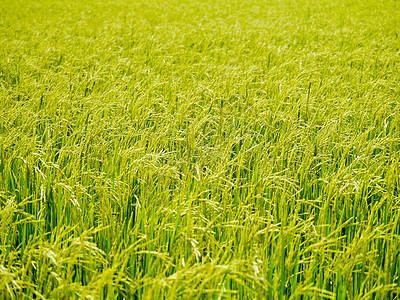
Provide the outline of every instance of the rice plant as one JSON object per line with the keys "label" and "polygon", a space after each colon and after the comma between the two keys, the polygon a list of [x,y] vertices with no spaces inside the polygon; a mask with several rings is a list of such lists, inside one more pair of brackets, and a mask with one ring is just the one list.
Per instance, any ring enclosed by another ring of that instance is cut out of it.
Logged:
{"label": "rice plant", "polygon": [[392,0],[340,1],[314,0],[214,0],[118,0],[102,1],[2,0],[0,8],[0,299],[398,299],[400,295],[400,12],[400,2]]}

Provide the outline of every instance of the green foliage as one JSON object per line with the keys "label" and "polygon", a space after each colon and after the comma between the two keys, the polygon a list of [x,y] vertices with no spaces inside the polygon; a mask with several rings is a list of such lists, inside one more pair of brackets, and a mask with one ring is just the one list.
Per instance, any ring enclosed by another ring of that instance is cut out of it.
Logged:
{"label": "green foliage", "polygon": [[2,0],[0,8],[0,298],[34,299],[193,299],[394,299],[400,296],[400,57],[399,53],[400,1],[382,1],[199,0],[101,1]]}

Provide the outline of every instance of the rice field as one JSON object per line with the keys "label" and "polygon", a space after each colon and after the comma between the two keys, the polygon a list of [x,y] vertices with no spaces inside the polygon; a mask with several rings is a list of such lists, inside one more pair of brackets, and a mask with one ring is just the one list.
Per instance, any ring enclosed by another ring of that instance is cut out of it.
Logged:
{"label": "rice field", "polygon": [[400,299],[400,2],[388,0],[298,0],[100,0],[1,0],[0,5],[0,299]]}

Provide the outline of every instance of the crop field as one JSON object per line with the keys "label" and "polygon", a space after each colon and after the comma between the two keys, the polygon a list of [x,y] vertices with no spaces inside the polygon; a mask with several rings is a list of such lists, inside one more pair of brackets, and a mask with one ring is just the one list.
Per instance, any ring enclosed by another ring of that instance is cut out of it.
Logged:
{"label": "crop field", "polygon": [[298,0],[1,0],[0,5],[0,299],[400,299],[400,1],[380,0]]}

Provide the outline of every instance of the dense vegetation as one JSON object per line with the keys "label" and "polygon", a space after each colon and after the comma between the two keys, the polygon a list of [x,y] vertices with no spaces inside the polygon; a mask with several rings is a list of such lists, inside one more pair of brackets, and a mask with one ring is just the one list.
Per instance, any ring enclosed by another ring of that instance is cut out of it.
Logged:
{"label": "dense vegetation", "polygon": [[400,16],[400,1],[365,1],[215,0],[119,0],[101,1],[1,0],[0,5],[0,298],[53,299],[85,298],[94,299],[175,299],[252,299],[392,299],[400,296]]}

